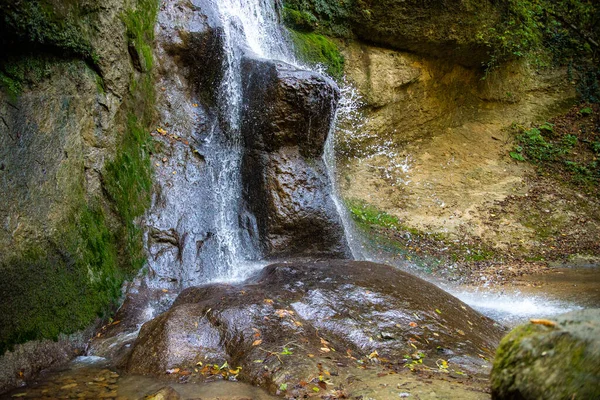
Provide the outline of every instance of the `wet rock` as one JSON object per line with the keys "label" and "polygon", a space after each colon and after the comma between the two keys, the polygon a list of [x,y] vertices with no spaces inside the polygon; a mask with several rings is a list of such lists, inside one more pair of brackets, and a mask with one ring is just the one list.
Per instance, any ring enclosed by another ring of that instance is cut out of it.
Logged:
{"label": "wet rock", "polygon": [[275,393],[286,383],[306,381],[325,373],[338,374],[340,370],[366,362],[410,362],[420,359],[436,368],[435,361],[441,358],[468,371],[482,372],[480,356],[490,357],[503,331],[489,319],[479,314],[457,299],[427,282],[391,267],[379,264],[338,260],[334,261],[280,263],[266,267],[260,274],[239,286],[220,284],[189,288],[180,294],[171,310],[143,326],[127,366],[129,372],[163,375],[167,369],[198,369],[200,365],[217,365],[216,371],[206,370],[199,372],[210,376],[221,373],[217,367],[226,364],[236,378],[260,385]]}
{"label": "wet rock", "polygon": [[177,400],[181,399],[181,397],[177,391],[170,387],[164,387],[156,392],[156,393],[149,395],[145,397],[145,400]]}
{"label": "wet rock", "polygon": [[522,325],[516,328],[502,340],[498,349],[492,372],[492,399],[585,399],[600,398],[600,309],[588,309],[569,313],[547,320],[532,320],[533,323]]}
{"label": "wet rock", "polygon": [[322,158],[325,144],[339,96],[338,88],[333,81],[313,72],[299,70],[289,65],[247,55],[243,61],[244,93],[245,105],[242,114],[242,131],[246,150],[243,162],[243,182],[249,209],[256,217],[264,256],[274,257],[292,254],[322,254],[343,256],[348,252],[340,220],[330,194],[330,184]]}

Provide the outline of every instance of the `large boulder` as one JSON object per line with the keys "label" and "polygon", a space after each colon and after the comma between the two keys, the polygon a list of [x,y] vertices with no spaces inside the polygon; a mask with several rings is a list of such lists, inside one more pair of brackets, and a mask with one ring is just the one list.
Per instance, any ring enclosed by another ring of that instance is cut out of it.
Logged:
{"label": "large boulder", "polygon": [[262,59],[247,54],[242,63],[242,74],[244,78],[244,108],[242,112],[242,131],[245,149],[243,164],[243,174],[244,188],[249,209],[256,216],[263,254],[267,257],[310,254],[314,255],[321,254],[340,257],[348,253],[341,222],[331,195],[331,186],[322,157],[339,96],[338,88],[333,81],[313,72],[300,70],[288,64]]}
{"label": "large boulder", "polygon": [[[220,284],[189,288],[180,294],[170,311],[143,325],[127,365],[128,372],[161,375],[175,371],[209,376],[222,373],[220,366],[229,365],[225,373],[235,373],[238,378],[274,391],[304,382],[331,370],[331,381],[324,386],[336,383],[335,372],[340,376],[351,368],[374,362],[407,365],[419,362],[437,369],[443,359],[455,368],[475,372],[485,372],[480,357],[490,357],[503,332],[495,323],[432,284],[389,266],[374,263],[335,260],[331,261],[279,263],[268,266],[256,277],[239,286]],[[310,384],[297,387],[299,391],[312,389]]]}
{"label": "large boulder", "polygon": [[600,399],[600,309],[589,309],[569,313],[547,320],[532,320],[532,323],[519,326],[509,333],[501,342],[496,354],[492,374],[492,399]]}

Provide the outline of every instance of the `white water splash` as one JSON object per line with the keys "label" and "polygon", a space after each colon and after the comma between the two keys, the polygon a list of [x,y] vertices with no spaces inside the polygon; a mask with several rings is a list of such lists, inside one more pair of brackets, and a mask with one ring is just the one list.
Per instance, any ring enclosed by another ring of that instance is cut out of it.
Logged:
{"label": "white water splash", "polygon": [[356,88],[350,84],[344,79],[340,86],[340,99],[332,125],[325,145],[323,157],[329,179],[331,183],[331,194],[338,213],[341,219],[348,246],[354,260],[364,260],[365,256],[362,250],[362,244],[359,233],[353,223],[348,210],[344,204],[337,186],[337,167],[335,143],[336,143],[336,130],[342,130],[347,134],[353,131],[360,129],[363,120],[359,111],[362,106],[362,100]]}
{"label": "white water splash", "polygon": [[549,317],[583,308],[563,301],[548,299],[542,296],[525,295],[517,291],[508,293],[497,293],[489,289],[483,290],[468,291],[445,288],[450,293],[483,314],[499,322],[508,326],[513,326],[525,322],[531,318]]}

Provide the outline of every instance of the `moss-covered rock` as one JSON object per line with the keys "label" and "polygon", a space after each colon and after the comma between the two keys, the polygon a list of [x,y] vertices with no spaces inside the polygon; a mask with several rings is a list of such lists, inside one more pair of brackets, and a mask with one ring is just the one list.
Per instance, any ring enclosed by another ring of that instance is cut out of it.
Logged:
{"label": "moss-covered rock", "polygon": [[568,313],[557,317],[551,321],[539,320],[516,328],[502,340],[497,351],[492,372],[492,399],[569,399],[576,398],[585,399],[600,398],[600,309],[590,309]]}
{"label": "moss-covered rock", "polygon": [[[157,0],[140,0],[124,5],[122,0],[109,0],[101,7],[85,0],[60,1],[41,0],[32,2],[16,1],[0,5],[0,18],[4,20],[0,48],[6,55],[0,62],[0,191],[4,194],[0,210],[0,290],[8,297],[0,306],[0,355],[21,343],[32,340],[51,339],[83,329],[109,312],[119,299],[122,281],[139,270],[144,260],[141,231],[137,223],[149,204],[152,181],[149,128],[154,116],[154,88],[151,73],[146,73],[152,66],[152,42],[158,4]],[[1,370],[0,386],[13,385],[16,372]],[[40,361],[31,371],[49,366]]]}
{"label": "moss-covered rock", "polygon": [[339,78],[343,75],[344,69],[344,58],[336,44],[326,36],[312,32],[308,33],[292,30],[290,30],[290,35],[292,39],[297,56],[303,61],[314,66],[320,66],[324,67],[327,73],[334,78]]}

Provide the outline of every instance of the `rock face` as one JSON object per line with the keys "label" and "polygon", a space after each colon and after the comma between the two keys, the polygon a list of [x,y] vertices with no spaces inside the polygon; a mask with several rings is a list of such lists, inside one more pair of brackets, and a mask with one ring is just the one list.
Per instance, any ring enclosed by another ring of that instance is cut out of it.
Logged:
{"label": "rock face", "polygon": [[192,370],[200,365],[227,364],[232,368],[242,367],[239,378],[275,391],[283,384],[310,380],[310,375],[322,369],[333,371],[356,366],[356,360],[387,360],[395,363],[413,361],[408,354],[435,366],[435,360],[442,358],[454,365],[481,372],[481,362],[477,354],[490,355],[503,331],[491,321],[432,284],[388,266],[366,262],[339,261],[295,262],[275,264],[267,267],[256,277],[239,286],[219,284],[186,289],[179,296],[170,311],[143,325],[126,368],[130,373],[164,375],[168,369]]}
{"label": "rock face", "polygon": [[[152,88],[141,94],[142,81],[150,82],[146,61],[139,58],[140,48],[148,49],[157,2],[108,0],[100,5],[85,1],[40,0],[28,2],[12,2],[1,4],[0,51],[3,55],[0,65],[0,246],[0,290],[11,300],[0,303],[0,356],[20,343],[36,339],[52,339],[86,328],[111,306],[119,295],[122,277],[136,269],[133,252],[141,252],[141,236],[133,233],[133,219],[143,213],[145,202],[123,198],[147,192],[150,178],[145,125],[152,116]],[[15,348],[0,364],[19,366],[15,358],[34,360],[23,372],[28,379],[32,372],[67,359],[80,344],[65,345],[66,340],[60,340],[66,354],[61,356],[35,357],[36,353],[49,347],[43,343]],[[18,373],[7,368],[0,372],[0,391],[7,385],[13,385]],[[147,22],[144,26],[131,23],[142,14]],[[145,188],[137,192],[143,176]],[[129,172],[135,175],[129,182],[125,182]],[[129,40],[135,35],[139,37],[135,44]],[[55,345],[52,354],[61,352]]]}
{"label": "rock face", "polygon": [[492,381],[492,399],[565,399],[578,398],[585,399],[600,398],[600,309],[588,309],[564,314],[554,318],[546,324],[528,324],[519,326],[507,335],[501,342],[497,352],[491,377]]}
{"label": "rock face", "polygon": [[353,16],[355,20],[354,29],[361,39],[396,49],[409,51],[450,60],[466,66],[478,67],[489,59],[489,47],[477,40],[478,34],[488,34],[489,27],[494,26],[499,20],[498,7],[490,1],[454,0],[447,1],[437,0],[424,2],[419,0],[379,0],[364,2],[363,13],[357,13]]}
{"label": "rock face", "polygon": [[257,58],[247,55],[242,64],[245,105],[242,118],[242,130],[245,148],[243,173],[244,187],[249,209],[256,217],[263,252],[266,257],[309,254],[315,255],[344,256],[348,252],[344,237],[341,222],[330,194],[330,184],[322,157],[326,141],[339,97],[338,89],[334,82],[316,73],[299,70],[289,65]]}

